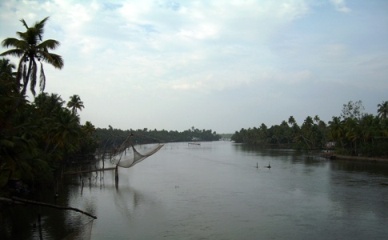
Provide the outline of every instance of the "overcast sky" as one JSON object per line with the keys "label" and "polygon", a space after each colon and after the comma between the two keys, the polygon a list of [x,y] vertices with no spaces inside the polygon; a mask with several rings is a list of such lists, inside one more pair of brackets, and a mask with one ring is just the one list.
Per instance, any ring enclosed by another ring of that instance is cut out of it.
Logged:
{"label": "overcast sky", "polygon": [[[318,116],[327,123],[334,116],[340,116],[342,105],[350,101],[362,100],[366,113],[377,114],[377,104],[388,99],[388,0],[246,0],[143,0],[91,1],[51,0],[0,0],[0,39],[16,36],[16,31],[26,31],[19,20],[23,18],[30,26],[50,15],[45,28],[44,39],[56,39],[62,44],[54,52],[64,57],[65,65],[61,71],[45,64],[47,82],[46,92],[59,94],[67,102],[71,95],[78,94],[86,107],[80,113],[82,123],[90,120],[96,127],[130,129],[187,130],[193,126],[199,129],[210,129],[219,133],[233,133],[243,128],[259,127],[261,123],[271,126],[294,116],[299,124],[308,116]],[[0,46],[0,52],[7,50]]]}

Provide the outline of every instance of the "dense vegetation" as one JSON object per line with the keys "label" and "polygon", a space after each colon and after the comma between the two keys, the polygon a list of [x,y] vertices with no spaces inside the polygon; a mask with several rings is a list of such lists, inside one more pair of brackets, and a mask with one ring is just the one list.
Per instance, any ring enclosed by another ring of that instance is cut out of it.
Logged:
{"label": "dense vegetation", "polygon": [[332,120],[326,123],[317,116],[314,117],[308,116],[299,127],[293,116],[289,117],[288,121],[282,121],[280,125],[275,125],[268,128],[265,124],[261,124],[258,128],[241,129],[232,136],[232,140],[239,143],[243,143],[265,147],[292,148],[310,150],[317,150],[327,148],[335,148],[338,153],[349,155],[376,156],[388,157],[388,100],[377,105],[378,109],[376,115],[362,113],[364,109],[361,101],[354,102],[350,101],[346,104],[344,104],[341,115],[337,117],[332,117]]}
{"label": "dense vegetation", "polygon": [[[29,191],[42,185],[53,185],[57,173],[66,162],[82,158],[84,159],[95,151],[96,143],[94,136],[94,126],[89,122],[81,125],[77,110],[83,109],[83,103],[78,95],[73,95],[67,103],[57,94],[49,94],[44,92],[46,78],[43,68],[43,63],[47,63],[59,69],[63,67],[63,60],[60,56],[50,52],[58,46],[59,42],[52,40],[42,41],[44,27],[47,17],[30,28],[25,21],[21,20],[26,29],[26,32],[17,32],[18,38],[8,38],[2,41],[2,45],[10,49],[2,53],[1,56],[12,56],[20,58],[19,64],[15,73],[16,67],[7,59],[0,59],[0,179],[0,190],[6,191],[11,190],[20,192]],[[33,101],[29,101],[26,95],[28,84],[33,97]],[[40,94],[36,95],[35,88],[39,71],[39,78]]]}

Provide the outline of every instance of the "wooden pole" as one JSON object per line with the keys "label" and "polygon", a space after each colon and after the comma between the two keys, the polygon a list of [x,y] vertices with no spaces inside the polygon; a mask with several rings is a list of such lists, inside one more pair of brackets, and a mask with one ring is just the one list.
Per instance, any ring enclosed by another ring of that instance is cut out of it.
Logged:
{"label": "wooden pole", "polygon": [[118,173],[118,165],[116,165],[115,172],[115,185],[117,189],[118,187],[119,178]]}

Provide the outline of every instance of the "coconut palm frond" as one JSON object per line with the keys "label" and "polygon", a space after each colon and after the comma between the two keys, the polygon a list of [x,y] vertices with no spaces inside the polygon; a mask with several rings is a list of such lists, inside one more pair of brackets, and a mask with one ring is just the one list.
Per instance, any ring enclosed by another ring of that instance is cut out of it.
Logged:
{"label": "coconut palm frond", "polygon": [[24,53],[25,52],[19,49],[10,49],[12,50],[8,50],[0,54],[0,56],[8,56],[21,57]]}
{"label": "coconut palm frond", "polygon": [[24,19],[20,19],[20,22],[22,22],[23,26],[26,26],[24,27],[28,29],[29,28],[27,24]]}
{"label": "coconut palm frond", "polygon": [[19,47],[19,48],[23,46],[25,46],[22,41],[16,38],[7,38],[2,41],[2,46],[7,48],[10,47]]}
{"label": "coconut palm frond", "polygon": [[52,39],[47,39],[49,40],[46,40],[42,42],[38,45],[37,44],[37,48],[42,49],[44,49],[46,52],[48,48],[49,49],[53,50],[57,48],[58,46],[59,48],[60,42]]}
{"label": "coconut palm frond", "polygon": [[48,17],[45,18],[39,22],[36,22],[34,26],[35,31],[36,29],[36,34],[39,38],[40,42],[42,39],[42,37],[44,32],[44,28],[46,21],[50,18]]}
{"label": "coconut palm frond", "polygon": [[59,55],[47,52],[48,51],[43,51],[41,52],[40,52],[42,56],[42,60],[50,64],[56,68],[61,69],[63,67],[64,63],[63,58]]}

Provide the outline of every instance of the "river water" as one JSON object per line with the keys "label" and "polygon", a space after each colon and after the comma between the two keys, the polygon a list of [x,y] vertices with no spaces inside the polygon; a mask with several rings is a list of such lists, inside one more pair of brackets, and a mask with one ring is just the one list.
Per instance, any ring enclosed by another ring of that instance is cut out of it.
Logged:
{"label": "river water", "polygon": [[[191,145],[187,143],[169,143],[156,153],[142,162],[129,169],[119,168],[119,183],[115,187],[114,172],[94,173],[83,179],[84,185],[78,176],[71,177],[68,184],[62,188],[58,204],[67,205],[89,211],[99,218],[94,220],[80,213],[42,208],[43,239],[78,239],[88,238],[99,240],[116,239],[327,239],[386,239],[388,234],[388,164],[329,160],[308,156],[289,150],[257,150],[227,141],[203,142],[199,145]],[[30,213],[24,215],[22,224],[29,226],[19,228],[19,233],[15,233],[8,239],[39,239],[39,231],[32,226],[37,216]],[[15,210],[14,214],[23,214],[25,210]]]}

